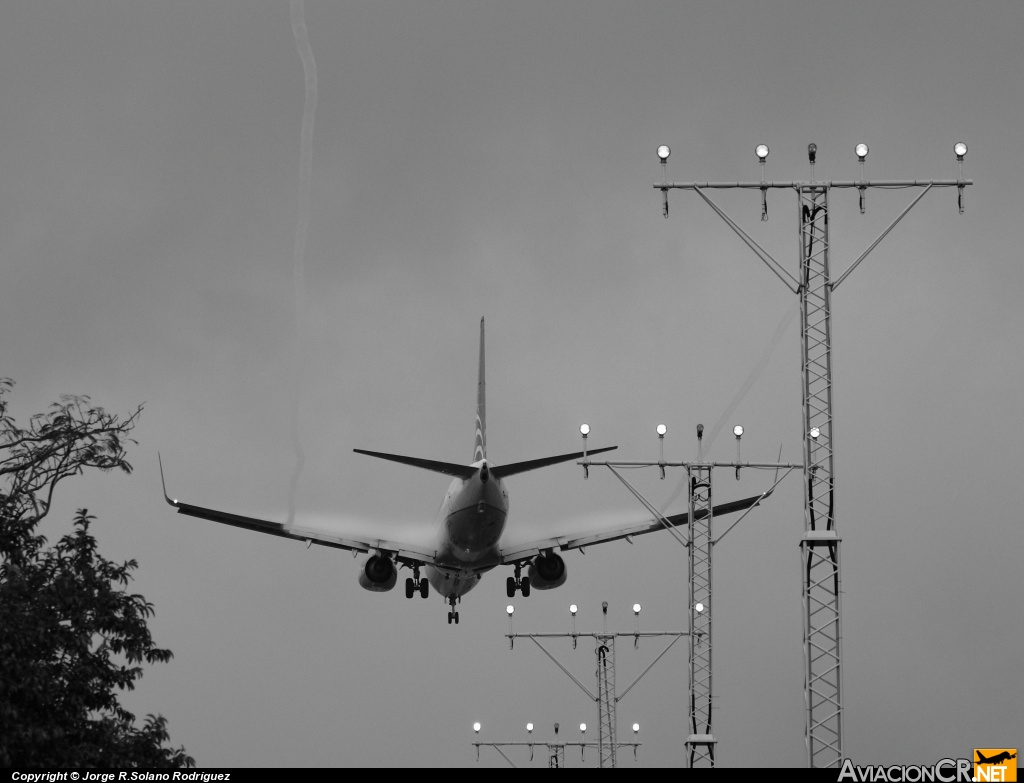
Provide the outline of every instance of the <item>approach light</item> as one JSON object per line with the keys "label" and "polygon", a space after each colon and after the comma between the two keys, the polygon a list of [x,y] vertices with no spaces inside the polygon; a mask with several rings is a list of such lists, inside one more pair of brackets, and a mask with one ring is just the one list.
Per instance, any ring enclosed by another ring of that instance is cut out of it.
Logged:
{"label": "approach light", "polygon": [[702,613],[703,612],[705,607],[703,603],[697,602],[699,603],[696,603],[694,608],[698,613]]}
{"label": "approach light", "polygon": [[737,425],[733,428],[733,432],[736,438],[740,438],[744,431],[743,427],[741,425]]}
{"label": "approach light", "polygon": [[474,732],[479,733],[481,729],[481,725],[478,721],[473,724],[473,728]]}
{"label": "approach light", "polygon": [[760,144],[755,147],[755,153],[760,162],[764,162],[769,154],[769,146],[762,144]]}
{"label": "approach light", "polygon": [[962,161],[967,152],[968,149],[966,144],[962,142],[957,142],[954,146],[954,151],[958,161]]}
{"label": "approach light", "polygon": [[534,727],[534,723],[527,723],[526,726],[528,733],[532,733]]}
{"label": "approach light", "polygon": [[589,434],[590,430],[590,426],[585,423],[580,426],[579,430],[584,437],[585,437]]}
{"label": "approach light", "polygon": [[657,154],[659,158],[663,163],[667,161],[671,153],[670,148],[666,145],[660,145],[657,149]]}
{"label": "approach light", "polygon": [[809,161],[811,165],[814,165],[816,159],[817,147],[815,143],[809,143],[807,149]]}
{"label": "approach light", "polygon": [[608,609],[608,603],[606,602],[602,602],[602,611],[604,615],[607,615]]}
{"label": "approach light", "polygon": [[569,608],[571,615],[574,616],[577,614],[578,610],[578,606],[575,604],[571,604]]}
{"label": "approach light", "polygon": [[817,427],[813,427],[810,431],[811,438],[817,440],[820,435],[820,429]]}
{"label": "approach light", "polygon": [[632,727],[634,733],[638,733],[639,731],[639,725],[638,723],[634,723]]}
{"label": "approach light", "polygon": [[506,606],[506,610],[507,614],[511,617],[514,614],[515,608],[513,605],[510,604]]}
{"label": "approach light", "polygon": [[641,611],[641,606],[638,602],[633,605],[633,610],[635,615],[639,615]]}
{"label": "approach light", "polygon": [[860,143],[855,146],[855,152],[860,162],[864,162],[869,152],[869,148],[867,144]]}
{"label": "approach light", "polygon": [[580,725],[580,729],[581,733],[585,733],[586,729],[586,725],[585,723],[581,723]]}
{"label": "approach light", "polygon": [[667,427],[663,424],[659,424],[656,429],[659,437],[663,437],[667,432]]}

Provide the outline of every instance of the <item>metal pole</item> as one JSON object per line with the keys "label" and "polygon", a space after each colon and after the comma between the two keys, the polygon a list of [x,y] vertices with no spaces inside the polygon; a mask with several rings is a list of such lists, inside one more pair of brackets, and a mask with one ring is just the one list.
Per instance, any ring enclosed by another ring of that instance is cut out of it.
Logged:
{"label": "metal pole", "polygon": [[809,767],[838,767],[842,761],[843,725],[842,721],[841,650],[839,592],[840,578],[839,539],[836,528],[833,414],[832,410],[831,315],[831,286],[829,256],[828,188],[822,185],[810,185],[799,188],[798,210],[801,254],[801,283],[800,296],[805,464],[805,532],[800,545],[805,570],[803,594],[805,673],[805,742]]}
{"label": "metal pole", "polygon": [[611,635],[597,637],[596,644],[598,700],[599,766],[603,768],[615,768],[617,764],[616,714],[615,675],[615,637]]}
{"label": "metal pole", "polygon": [[706,465],[695,465],[687,468],[689,495],[690,544],[689,549],[689,735],[686,741],[687,767],[715,767],[715,740],[712,727],[712,511],[711,468]]}

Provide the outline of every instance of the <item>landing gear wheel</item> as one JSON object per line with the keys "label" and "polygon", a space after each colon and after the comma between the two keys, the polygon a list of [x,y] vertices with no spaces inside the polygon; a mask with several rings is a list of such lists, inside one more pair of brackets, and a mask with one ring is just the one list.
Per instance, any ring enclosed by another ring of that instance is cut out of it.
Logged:
{"label": "landing gear wheel", "polygon": [[521,592],[523,597],[529,597],[531,589],[530,577],[522,577],[520,586]]}
{"label": "landing gear wheel", "polygon": [[449,612],[447,616],[447,618],[448,624],[452,624],[453,618],[453,613]]}
{"label": "landing gear wheel", "polygon": [[428,580],[424,578],[425,579],[420,580],[419,587],[419,591],[422,598],[427,598],[429,593],[429,584]]}
{"label": "landing gear wheel", "polygon": [[454,620],[455,624],[459,624],[459,615],[458,611],[453,613],[454,617]]}
{"label": "landing gear wheel", "polygon": [[516,591],[517,587],[515,578],[511,576],[507,578],[507,597],[512,598],[515,596]]}
{"label": "landing gear wheel", "polygon": [[412,577],[406,579],[405,588],[406,595],[407,599],[411,599],[413,597],[414,587],[414,583]]}

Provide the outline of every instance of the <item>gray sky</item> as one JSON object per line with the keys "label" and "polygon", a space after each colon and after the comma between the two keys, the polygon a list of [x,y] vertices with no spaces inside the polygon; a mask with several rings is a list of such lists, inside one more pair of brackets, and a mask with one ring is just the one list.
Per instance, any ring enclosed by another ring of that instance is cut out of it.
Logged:
{"label": "gray sky", "polygon": [[[1021,155],[1024,7],[1018,2],[405,2],[306,2],[305,14],[318,73],[310,220],[305,255],[308,368],[301,382],[303,469],[297,517],[330,525],[430,535],[446,478],[352,454],[355,447],[467,462],[472,452],[478,318],[488,317],[488,455],[500,464],[578,449],[580,421],[592,424],[591,446],[618,444],[622,459],[657,459],[656,423],[668,424],[667,457],[695,457],[694,425],[716,423],[771,348],[772,334],[798,302],[693,192],[672,192],[670,220],[662,217],[655,146],[671,144],[670,180],[756,179],[755,144],[770,144],[769,179],[808,179],[807,142],[818,143],[817,178],[857,178],[854,143],[869,143],[868,178],[955,178],[954,141],[966,140],[967,214],[957,215],[955,189],[930,193],[837,291],[833,307],[837,518],[843,541],[846,753],[858,763],[922,763],[1024,741],[1019,500],[1021,445]],[[127,704],[169,717],[169,733],[205,766],[475,765],[471,722],[483,722],[482,740],[516,740],[597,719],[595,706],[531,644],[508,649],[503,569],[463,600],[460,626],[447,626],[443,602],[361,591],[352,557],[175,515],[161,498],[156,453],[162,451],[171,494],[200,505],[284,520],[293,461],[288,424],[293,397],[293,246],[298,216],[303,73],[285,2],[6,2],[0,12],[0,294],[1,374],[16,379],[12,408],[22,420],[66,392],[122,413],[145,401],[131,476],[94,476],[67,483],[45,531],[54,539],[69,528],[75,507],[88,506],[106,556],[140,560],[135,588],[155,604],[154,635],[176,658],[149,671]],[[800,488],[794,477],[715,549],[715,728],[722,766],[804,764],[799,542],[803,527]],[[600,630],[600,601],[610,602],[609,629],[633,630],[632,602],[643,603],[642,630],[685,629],[686,553],[669,536],[570,553],[565,587],[516,601],[516,632],[569,630],[567,604],[580,603],[579,630]],[[640,515],[640,507],[609,473],[566,465],[510,478],[510,537],[523,538]],[[744,459],[801,458],[798,324],[794,319],[728,422],[745,424]],[[686,654],[680,643],[619,704],[620,735],[641,722],[641,766],[679,765],[685,732]],[[870,191],[863,217],[851,191],[832,193],[833,268],[845,270],[915,195],[906,191]],[[797,264],[795,195],[774,191],[763,224],[756,192],[718,193],[718,201],[791,272]],[[624,688],[661,650],[656,643],[620,644],[618,678]],[[716,500],[754,494],[770,477],[716,473]],[[551,647],[589,685],[594,671],[592,648]],[[635,476],[654,503],[670,498],[679,476]],[[725,429],[711,456],[731,458],[734,444]],[[506,764],[490,750],[480,765]]]}

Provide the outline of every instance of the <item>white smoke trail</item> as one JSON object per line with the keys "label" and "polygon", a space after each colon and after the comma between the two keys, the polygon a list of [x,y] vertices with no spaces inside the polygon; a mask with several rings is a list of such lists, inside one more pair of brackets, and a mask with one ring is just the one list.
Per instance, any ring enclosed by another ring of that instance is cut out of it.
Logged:
{"label": "white smoke trail", "polygon": [[[708,459],[713,445],[716,438],[769,363],[771,356],[797,312],[795,308],[790,308],[785,314],[777,327],[757,364],[714,425],[707,431],[703,440],[703,458]],[[669,499],[659,507],[662,513],[677,499],[686,486],[686,476],[684,473]]]}
{"label": "white smoke trail", "polygon": [[304,465],[304,456],[300,438],[302,378],[304,373],[305,304],[304,258],[307,231],[309,226],[312,170],[312,144],[314,117],[317,101],[317,82],[316,67],[304,18],[303,0],[291,0],[290,9],[291,26],[304,71],[305,95],[300,148],[300,184],[298,208],[298,221],[296,229],[293,258],[293,270],[295,317],[294,367],[292,373],[294,384],[291,415],[290,432],[296,460],[290,483],[288,505],[288,524],[293,524],[298,481]]}

